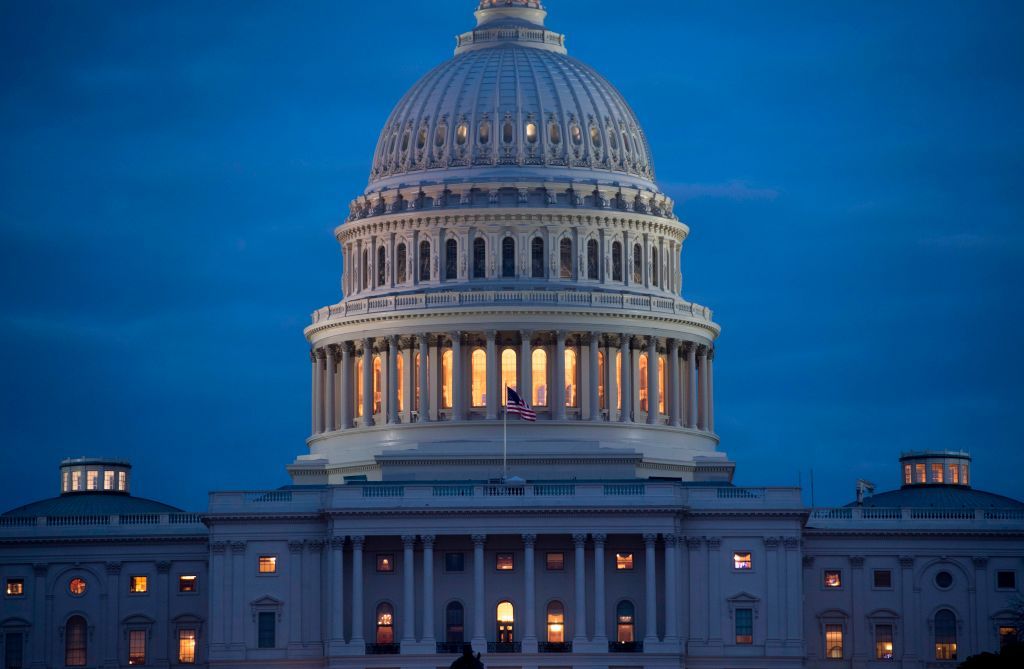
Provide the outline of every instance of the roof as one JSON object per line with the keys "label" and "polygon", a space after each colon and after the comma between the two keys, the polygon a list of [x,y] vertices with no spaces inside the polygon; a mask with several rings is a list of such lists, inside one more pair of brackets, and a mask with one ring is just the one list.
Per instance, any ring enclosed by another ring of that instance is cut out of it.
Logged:
{"label": "roof", "polygon": [[[868,507],[937,508],[965,508],[976,509],[999,508],[1024,508],[1024,503],[1005,496],[974,489],[960,485],[929,484],[908,486],[899,489],[876,494],[865,498],[861,506]],[[859,506],[854,501],[846,506]]]}
{"label": "roof", "polygon": [[2,514],[5,517],[72,516],[176,513],[182,513],[181,509],[156,501],[114,492],[87,492],[83,493],[71,493],[38,501],[13,509]]}

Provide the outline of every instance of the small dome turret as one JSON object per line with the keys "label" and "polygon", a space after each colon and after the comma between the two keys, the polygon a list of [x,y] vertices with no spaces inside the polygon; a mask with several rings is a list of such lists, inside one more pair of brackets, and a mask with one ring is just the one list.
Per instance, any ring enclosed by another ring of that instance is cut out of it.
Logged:
{"label": "small dome turret", "polygon": [[938,450],[912,451],[902,453],[900,459],[902,474],[903,487],[926,485],[955,485],[969,487],[970,467],[971,456],[966,451]]}
{"label": "small dome turret", "polygon": [[65,459],[60,464],[60,490],[62,495],[82,493],[116,493],[129,494],[131,464],[127,461],[108,459],[80,457]]}

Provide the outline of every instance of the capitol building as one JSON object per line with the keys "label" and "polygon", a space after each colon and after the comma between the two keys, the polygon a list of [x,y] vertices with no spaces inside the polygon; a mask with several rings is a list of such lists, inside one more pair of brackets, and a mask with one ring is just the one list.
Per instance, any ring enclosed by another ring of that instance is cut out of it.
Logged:
{"label": "capitol building", "polygon": [[[211,492],[207,509],[191,512],[132,495],[130,462],[76,457],[60,462],[59,494],[0,514],[0,648],[4,669],[59,667],[444,668],[470,643],[488,668],[942,669],[1018,638],[1024,559],[1024,503],[977,489],[966,450],[892,453],[903,486],[883,493],[851,480],[848,506],[808,509],[797,487],[734,487],[734,467],[715,432],[715,343],[720,331],[710,308],[684,299],[680,258],[690,229],[655,179],[653,152],[633,111],[611,82],[567,53],[565,36],[548,28],[540,0],[481,0],[473,27],[457,35],[454,56],[425,74],[397,103],[381,130],[365,190],[352,199],[335,235],[344,263],[341,300],[315,310],[309,325],[310,437],[287,468],[292,484],[273,490]],[[537,412],[535,422],[504,414],[508,388]]]}

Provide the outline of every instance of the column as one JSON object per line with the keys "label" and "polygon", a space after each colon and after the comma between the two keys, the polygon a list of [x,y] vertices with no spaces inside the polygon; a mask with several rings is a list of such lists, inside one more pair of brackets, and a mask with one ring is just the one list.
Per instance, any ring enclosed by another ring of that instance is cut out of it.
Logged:
{"label": "column", "polygon": [[707,431],[714,433],[715,429],[714,424],[714,405],[713,382],[713,361],[715,354],[715,349],[710,347],[707,358],[707,398],[706,402],[707,406]]}
{"label": "column", "polygon": [[585,553],[587,534],[581,533],[572,536],[575,549],[574,564],[575,588],[575,604],[573,608],[574,636],[573,640],[574,651],[579,652],[583,651],[588,638],[587,633],[586,615],[587,611],[586,600]]}
{"label": "column", "polygon": [[387,340],[388,344],[387,366],[387,377],[385,385],[387,389],[387,405],[386,422],[389,424],[397,424],[399,421],[398,408],[398,384],[397,359],[399,354],[398,339],[396,335],[390,335]]}
{"label": "column", "polygon": [[318,407],[319,369],[317,357],[315,348],[310,350],[311,372],[311,435],[316,435],[318,432]]}
{"label": "column", "polygon": [[363,378],[360,380],[363,385],[363,426],[372,426],[376,424],[373,417],[373,362],[372,357],[373,341],[370,337],[363,340]]}
{"label": "column", "polygon": [[696,345],[692,343],[687,343],[685,347],[685,351],[687,359],[685,376],[686,380],[686,427],[693,429],[696,427],[697,414],[696,391]]}
{"label": "column", "polygon": [[648,389],[648,411],[647,424],[658,424],[660,419],[659,412],[660,394],[659,373],[659,358],[656,337],[648,337],[647,347],[648,367],[648,377],[647,381]]}
{"label": "column", "polygon": [[665,557],[665,626],[664,639],[666,643],[678,644],[679,640],[678,625],[678,609],[677,596],[678,592],[677,573],[678,568],[677,561],[677,537],[673,534],[666,534],[664,537]]}
{"label": "column", "polygon": [[657,534],[648,533],[643,535],[645,546],[645,620],[644,627],[645,631],[644,642],[645,646],[649,644],[656,644],[658,640],[657,627],[657,601],[656,578],[656,544]]}
{"label": "column", "polygon": [[[784,546],[786,550],[787,582],[787,598],[786,607],[788,632],[787,633],[787,645],[800,647],[802,643],[803,590],[801,575],[801,543],[799,537],[785,537]],[[914,620],[909,611],[904,608],[904,620]]]}
{"label": "column", "polygon": [[620,421],[624,423],[632,422],[632,414],[631,373],[631,346],[630,335],[623,333],[620,336],[620,355],[621,359],[620,378],[621,396]]}
{"label": "column", "polygon": [[232,570],[232,602],[230,612],[232,630],[231,637],[231,643],[233,647],[240,649],[245,647],[245,640],[244,627],[242,621],[245,614],[245,598],[246,582],[245,565],[246,543],[242,541],[231,542]]}
{"label": "column", "polygon": [[453,420],[463,420],[465,417],[464,411],[465,397],[465,376],[463,370],[463,365],[461,343],[461,332],[454,332],[450,334],[452,345],[453,358],[452,369],[452,407]]}
{"label": "column", "polygon": [[593,638],[595,648],[599,653],[607,650],[608,639],[606,633],[606,617],[605,566],[604,553],[606,534],[600,533],[593,535],[594,549],[594,577]]}
{"label": "column", "polygon": [[428,336],[424,334],[417,335],[418,340],[420,361],[419,370],[419,395],[418,418],[418,422],[429,422],[430,418],[429,402],[430,398],[429,391],[429,378],[428,374],[429,352]]}
{"label": "column", "polygon": [[325,429],[324,402],[324,374],[326,365],[325,360],[326,354],[323,348],[316,349],[316,367],[314,395],[315,409],[315,433],[322,433]]}
{"label": "column", "polygon": [[565,395],[565,343],[566,333],[563,331],[556,331],[556,342],[554,358],[554,376],[552,385],[554,392],[552,396],[553,407],[552,408],[552,416],[554,420],[565,420],[566,416],[565,404],[566,400]]}
{"label": "column", "polygon": [[527,653],[537,652],[538,641],[536,633],[535,615],[536,611],[535,594],[535,558],[534,551],[536,538],[536,534],[522,534],[524,545],[524,589],[525,593],[524,614],[524,631],[522,639],[522,652]]}
{"label": "column", "polygon": [[707,541],[708,551],[708,597],[709,643],[720,647],[722,643],[721,626],[722,628],[720,578],[722,570],[720,555],[721,539],[717,537],[709,537]]}
{"label": "column", "polygon": [[419,373],[415,363],[418,349],[415,337],[400,339],[400,345],[403,350],[404,364],[401,374],[402,384],[400,403],[403,408],[399,415],[401,423],[414,423],[415,401],[418,385]]}
{"label": "column", "polygon": [[667,401],[669,413],[669,424],[674,427],[680,427],[680,410],[679,355],[679,339],[668,339],[668,389],[669,396]]}
{"label": "column", "polygon": [[401,537],[403,544],[403,561],[402,565],[403,583],[403,609],[401,613],[402,625],[402,632],[401,643],[403,647],[403,652],[407,652],[404,647],[415,642],[415,594],[414,590],[415,584],[415,559],[414,552],[416,535],[404,535]]}
{"label": "column", "polygon": [[596,332],[590,332],[589,355],[589,395],[590,421],[601,421],[601,411],[599,403],[599,386],[602,380],[599,371],[599,355],[600,335]]}
{"label": "column", "polygon": [[290,558],[286,566],[289,574],[289,594],[285,614],[289,623],[288,646],[301,646],[301,620],[302,554],[304,546],[302,541],[288,541]]}
{"label": "column", "polygon": [[698,403],[697,422],[697,428],[703,431],[707,429],[707,346],[700,346],[698,353],[698,384],[697,399]]}
{"label": "column", "polygon": [[976,628],[973,634],[968,637],[973,636],[973,643],[966,646],[964,654],[981,652],[987,649],[991,634],[989,626],[988,610],[988,591],[991,582],[987,573],[988,557],[975,556],[971,558],[975,571],[975,586],[973,592],[975,600],[974,604],[971,608],[971,617],[975,618]]}
{"label": "column", "polygon": [[210,643],[211,649],[218,647],[222,650],[226,645],[228,640],[225,635],[226,620],[229,614],[224,605],[224,593],[228,580],[226,576],[225,562],[228,543],[223,541],[210,541],[210,548],[211,556],[209,576],[210,580],[210,592],[209,615],[211,623],[211,634]]}
{"label": "column", "polygon": [[498,371],[496,347],[496,332],[492,330],[486,332],[486,379],[485,384],[486,418],[492,420],[497,418],[498,410],[498,401],[504,391],[501,385],[500,375]]}
{"label": "column", "polygon": [[[764,542],[766,550],[766,583],[774,583],[778,585],[773,594],[780,599],[774,603],[770,600],[766,601],[770,611],[774,612],[784,607],[785,603],[785,592],[782,587],[785,581],[780,571],[779,556],[780,539],[776,537],[765,537]],[[782,635],[779,631],[780,625],[786,623],[783,616],[769,614],[766,618],[766,645],[770,647],[777,647]]]}
{"label": "column", "polygon": [[[36,669],[46,669],[46,657],[47,641],[50,637],[46,626],[46,589],[45,585],[48,568],[46,563],[33,564],[33,589],[31,594],[33,601],[33,634],[25,641],[31,641],[31,668]],[[120,592],[116,575],[121,570],[121,563],[107,563],[107,573],[112,575],[110,579],[110,586],[114,592]],[[113,619],[117,620],[117,612],[113,611]],[[116,630],[112,633],[116,634]]]}
{"label": "column", "polygon": [[421,535],[421,540],[423,544],[423,580],[422,589],[423,595],[422,638],[423,644],[429,647],[428,652],[433,652],[435,648],[434,621],[434,579],[433,556],[435,535]]}
{"label": "column", "polygon": [[351,616],[352,622],[350,646],[353,646],[354,654],[363,654],[365,650],[363,615],[363,550],[364,536],[357,535],[351,537],[352,545],[352,558],[353,562],[352,571],[352,587]]}
{"label": "column", "polygon": [[521,342],[521,348],[518,371],[518,392],[524,400],[532,405],[532,363],[531,340],[532,333],[530,331],[520,330]]}
{"label": "column", "polygon": [[330,546],[328,584],[330,595],[330,603],[329,641],[334,644],[344,644],[344,615],[343,611],[344,589],[344,552],[345,536],[333,536],[330,540]]}
{"label": "column", "polygon": [[[108,592],[105,597],[106,612],[105,617],[108,622],[105,632],[104,649],[104,666],[113,667],[120,667],[118,648],[118,630],[121,626],[119,618],[119,603],[121,592],[120,577],[122,562],[109,562],[105,564],[108,579]],[[44,614],[42,609],[37,609],[36,614],[37,625],[41,628]],[[46,643],[44,636],[41,629],[32,629],[35,635]],[[34,657],[34,662],[42,666],[43,654]],[[57,634],[58,638],[63,638],[62,630],[58,629]],[[63,622],[58,620],[54,622],[58,627]],[[39,593],[45,592],[45,587],[40,587]],[[40,565],[36,565],[37,575]],[[37,577],[37,586],[41,585]]]}
{"label": "column", "polygon": [[340,347],[341,349],[341,369],[340,367],[341,380],[340,387],[341,391],[340,410],[340,420],[342,428],[349,428],[353,427],[353,409],[354,395],[353,391],[354,387],[352,378],[353,370],[351,344],[347,342],[343,342]]}
{"label": "column", "polygon": [[335,374],[337,363],[336,349],[334,345],[327,346],[326,361],[326,379],[325,390],[326,399],[325,403],[326,413],[325,423],[326,423],[325,431],[334,431],[336,428],[336,403],[335,390],[336,378]]}
{"label": "column", "polygon": [[471,643],[474,651],[486,653],[487,647],[484,624],[485,595],[484,590],[484,544],[486,540],[486,535],[474,533],[471,537],[474,547],[474,588],[473,611],[473,630]]}
{"label": "column", "polygon": [[[862,620],[866,609],[864,601],[865,590],[864,575],[864,568],[865,556],[856,555],[849,558],[851,567],[850,620],[854,621]],[[849,626],[850,643],[849,647],[853,650],[853,666],[863,666],[868,659],[869,643],[870,634],[862,634],[859,626],[854,624]]]}
{"label": "column", "polygon": [[[914,591],[913,576],[915,557],[908,555],[899,555],[900,573],[899,583],[901,602],[901,610],[904,620],[917,621],[916,604],[916,599]],[[918,644],[904,642],[895,645],[895,659],[902,661],[902,666],[916,666]],[[910,635],[905,632],[901,636],[905,641]],[[804,560],[810,560],[814,558],[808,557]]]}
{"label": "column", "polygon": [[688,552],[688,564],[689,568],[687,580],[689,587],[689,626],[688,642],[692,643],[696,641],[703,645],[707,638],[707,617],[705,613],[707,609],[707,600],[703,595],[707,586],[706,579],[706,573],[702,568],[702,539],[698,537],[688,537],[686,541]]}

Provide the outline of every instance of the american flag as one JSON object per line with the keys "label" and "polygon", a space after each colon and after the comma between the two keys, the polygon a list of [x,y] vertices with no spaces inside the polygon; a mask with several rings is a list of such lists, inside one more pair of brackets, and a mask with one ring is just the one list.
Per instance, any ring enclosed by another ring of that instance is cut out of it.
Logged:
{"label": "american flag", "polygon": [[518,415],[521,418],[528,421],[536,421],[536,413],[522,397],[512,387],[506,387],[506,413]]}

